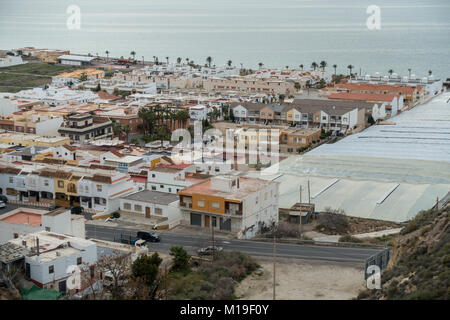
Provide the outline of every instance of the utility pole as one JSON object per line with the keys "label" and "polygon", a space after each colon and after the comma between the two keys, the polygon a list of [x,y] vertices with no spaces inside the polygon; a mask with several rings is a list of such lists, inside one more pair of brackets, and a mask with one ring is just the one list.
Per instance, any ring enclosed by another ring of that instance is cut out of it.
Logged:
{"label": "utility pole", "polygon": [[[300,239],[302,239],[302,233],[303,235],[302,228],[302,214],[300,211],[299,223],[300,221]],[[300,203],[302,203],[302,187],[300,184]]]}
{"label": "utility pole", "polygon": [[274,229],[273,246],[273,300],[276,300],[276,236],[275,231]]}
{"label": "utility pole", "polygon": [[311,203],[310,190],[310,182],[308,179],[308,203],[310,204]]}
{"label": "utility pole", "polygon": [[212,231],[212,242],[213,248],[212,255],[212,259],[214,262],[215,252],[215,245],[214,230],[216,217],[212,217],[211,221]]}

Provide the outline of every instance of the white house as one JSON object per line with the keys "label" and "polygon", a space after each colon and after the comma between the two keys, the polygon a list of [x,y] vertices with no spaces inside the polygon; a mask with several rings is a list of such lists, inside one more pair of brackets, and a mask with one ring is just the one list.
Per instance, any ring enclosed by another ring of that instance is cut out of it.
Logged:
{"label": "white house", "polygon": [[23,64],[25,63],[20,56],[11,55],[5,54],[0,53],[0,68],[13,66]]}
{"label": "white house", "polygon": [[0,116],[2,117],[10,115],[17,111],[18,111],[17,101],[12,101],[9,99],[0,97]]}
{"label": "white house", "polygon": [[78,182],[78,194],[81,198],[81,206],[86,209],[92,209],[99,212],[99,214],[107,214],[112,213],[118,210],[120,206],[120,197],[136,192],[138,188],[127,173],[113,172],[110,174],[102,173],[98,173],[83,176]]}
{"label": "white house", "polygon": [[171,193],[175,194],[186,187],[198,182],[200,180],[190,176],[186,173],[195,171],[195,164],[186,164],[182,163],[178,164],[164,165],[160,164],[148,171],[148,189],[156,191]]}
{"label": "white house", "polygon": [[192,106],[189,109],[189,113],[191,121],[199,121],[206,120],[208,117],[208,113],[212,112],[211,111],[211,109],[209,106],[198,104],[200,105]]}
{"label": "white house", "polygon": [[170,193],[167,193],[149,190],[145,190],[120,198],[120,209],[123,213],[136,215],[148,218],[154,217],[159,218],[163,218],[161,224],[167,224],[171,228],[179,224],[181,217],[181,213],[178,205],[179,201],[178,195]]}
{"label": "white house", "polygon": [[97,246],[95,242],[87,240],[83,238],[73,237],[51,232],[43,231],[39,231],[9,241],[10,243],[30,249],[32,253],[25,256],[25,276],[40,288],[51,289],[62,292],[68,291],[67,280],[72,275],[71,268],[85,264],[94,265],[97,260]]}

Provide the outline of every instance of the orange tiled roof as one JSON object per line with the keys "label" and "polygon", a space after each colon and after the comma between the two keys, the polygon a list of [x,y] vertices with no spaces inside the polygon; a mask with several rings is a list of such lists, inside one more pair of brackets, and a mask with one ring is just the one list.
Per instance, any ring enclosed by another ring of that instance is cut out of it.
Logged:
{"label": "orange tiled roof", "polygon": [[329,99],[344,100],[365,101],[386,101],[391,102],[395,97],[399,97],[399,95],[387,94],[373,94],[353,93],[342,92],[338,93],[334,93],[330,94]]}

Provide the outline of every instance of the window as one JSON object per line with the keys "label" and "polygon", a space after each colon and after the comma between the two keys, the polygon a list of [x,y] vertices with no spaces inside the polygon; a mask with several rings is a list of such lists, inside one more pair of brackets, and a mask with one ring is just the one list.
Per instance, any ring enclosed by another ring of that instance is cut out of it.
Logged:
{"label": "window", "polygon": [[155,208],[155,214],[158,215],[162,215],[162,209],[160,208]]}
{"label": "window", "polygon": [[9,183],[13,183],[13,177],[9,177]]}
{"label": "window", "polygon": [[152,174],[152,178],[155,178],[155,174]]}
{"label": "window", "polygon": [[102,185],[96,185],[97,191],[100,192],[102,191]]}
{"label": "window", "polygon": [[140,205],[134,205],[134,210],[140,212],[142,211],[142,206]]}
{"label": "window", "polygon": [[47,180],[45,180],[44,183],[45,186],[49,186],[49,181]]}
{"label": "window", "polygon": [[49,227],[45,227],[45,231],[50,232],[51,230],[51,228]]}
{"label": "window", "polygon": [[156,190],[156,186],[152,186],[152,188],[151,186],[152,190]]}
{"label": "window", "polygon": [[197,204],[199,207],[204,207],[205,205],[204,200],[199,200],[198,199]]}
{"label": "window", "polygon": [[53,265],[49,266],[49,267],[48,271],[49,269],[49,274],[55,273],[54,272],[54,266]]}
{"label": "window", "polygon": [[218,202],[212,202],[212,208],[219,209],[220,207],[220,203]]}
{"label": "window", "polygon": [[164,185],[160,185],[160,188],[164,188]]}
{"label": "window", "polygon": [[77,265],[81,265],[82,263],[82,257],[78,257],[77,260]]}
{"label": "window", "polygon": [[129,203],[124,203],[124,207],[123,205],[124,209],[125,210],[131,210],[131,204]]}
{"label": "window", "polygon": [[20,236],[19,235],[18,233],[14,233],[14,239],[16,239]]}
{"label": "window", "polygon": [[60,188],[64,188],[64,181],[59,180],[58,183],[58,187]]}
{"label": "window", "polygon": [[171,192],[171,188],[168,188],[168,192]]}

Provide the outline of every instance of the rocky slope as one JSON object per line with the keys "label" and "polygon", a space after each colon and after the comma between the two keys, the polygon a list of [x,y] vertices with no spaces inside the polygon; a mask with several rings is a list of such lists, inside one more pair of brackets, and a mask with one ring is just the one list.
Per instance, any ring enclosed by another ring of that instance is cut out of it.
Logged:
{"label": "rocky slope", "polygon": [[392,257],[387,268],[382,272],[382,290],[364,290],[358,295],[358,299],[450,299],[450,225],[449,221],[450,205],[441,210],[430,210],[419,213],[402,231],[395,243]]}

